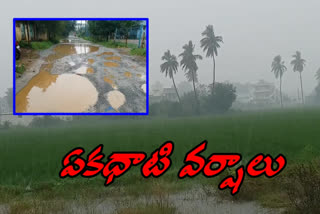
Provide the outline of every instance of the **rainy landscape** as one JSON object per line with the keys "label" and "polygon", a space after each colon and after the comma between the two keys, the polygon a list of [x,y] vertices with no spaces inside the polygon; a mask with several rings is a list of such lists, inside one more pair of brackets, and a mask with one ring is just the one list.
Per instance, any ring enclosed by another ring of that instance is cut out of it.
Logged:
{"label": "rainy landscape", "polygon": [[[84,20],[70,21],[22,21],[16,20],[16,36],[20,42],[21,50],[21,59],[17,60],[16,67],[17,72],[16,83],[16,113],[62,112],[66,113],[97,112],[101,113],[110,112],[142,113],[146,112],[146,60],[143,51],[145,52],[145,21],[88,21]],[[130,53],[132,49],[142,52],[142,57]]]}
{"label": "rainy landscape", "polygon": [[[147,41],[145,22],[109,22],[98,20],[59,21],[55,24],[32,20],[17,21],[15,28],[21,35],[17,39],[22,55],[16,60],[15,79],[16,83],[15,94],[12,88],[12,64],[7,66],[9,59],[1,61],[1,66],[8,70],[0,80],[0,214],[87,214],[204,214],[208,213],[231,214],[320,214],[320,60],[320,31],[317,27],[319,2],[315,0],[304,2],[293,0],[259,2],[251,0],[223,2],[219,1],[208,1],[198,6],[192,1],[187,0],[183,3],[143,1],[143,6],[127,2],[128,8],[119,8],[119,4],[109,3],[103,8],[94,7],[94,12],[102,17],[106,9],[110,11],[110,16],[119,17],[119,12],[126,12],[129,17],[149,17],[151,32]],[[103,145],[103,163],[108,163],[111,152],[145,152],[147,158],[151,158],[154,151],[167,141],[174,142],[174,150],[170,157],[172,165],[161,177],[142,177],[142,164],[133,166],[124,175],[117,177],[111,185],[105,186],[106,180],[102,172],[93,177],[59,177],[65,155],[75,148],[84,148],[83,160],[89,158],[89,154],[99,145]],[[207,148],[198,155],[208,160],[211,154],[240,153],[242,160],[234,167],[228,167],[216,176],[207,176],[201,173],[194,177],[178,178],[178,172],[186,162],[186,154],[203,141],[207,141]],[[276,157],[280,154],[285,156],[287,164],[278,176],[268,177],[263,174],[255,178],[246,173],[238,194],[232,195],[230,189],[219,189],[220,182],[228,176],[236,179],[238,166],[247,167],[252,158],[261,153]],[[66,112],[141,113],[146,112],[147,89],[149,93],[148,115],[66,115],[20,116],[12,115],[14,98],[17,112]],[[149,57],[149,82],[146,66]],[[70,12],[70,16],[79,17],[76,12]],[[146,50],[150,42],[148,57]],[[61,5],[54,7],[58,11]]]}

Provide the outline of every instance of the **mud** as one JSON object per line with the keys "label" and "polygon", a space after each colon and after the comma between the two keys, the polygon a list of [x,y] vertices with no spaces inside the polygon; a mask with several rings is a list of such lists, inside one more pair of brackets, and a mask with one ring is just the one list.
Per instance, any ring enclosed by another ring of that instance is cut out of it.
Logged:
{"label": "mud", "polygon": [[127,78],[131,78],[132,76],[131,72],[125,72],[124,74]]}
{"label": "mud", "polygon": [[113,52],[103,52],[103,53],[96,55],[98,56],[111,55],[113,55]]}
{"label": "mud", "polygon": [[110,85],[113,89],[117,89],[117,87],[109,75],[108,77],[104,77],[104,81],[108,83],[109,85],[110,83]]}
{"label": "mud", "polygon": [[104,59],[109,60],[120,61],[121,59],[121,57],[117,56],[110,56],[112,57],[107,57]]}
{"label": "mud", "polygon": [[104,66],[109,67],[119,67],[119,64],[114,62],[104,62]]}
{"label": "mud", "polygon": [[25,88],[24,88],[17,94],[16,99],[17,104],[16,109],[17,112],[83,112],[88,111],[90,107],[94,106],[97,101],[98,93],[96,89],[88,79],[74,74],[53,75],[46,71],[42,71],[32,79]]}
{"label": "mud", "polygon": [[87,68],[87,73],[93,74],[94,73],[94,69],[92,68]]}
{"label": "mud", "polygon": [[88,63],[91,64],[95,63],[94,62],[94,59],[88,59]]}

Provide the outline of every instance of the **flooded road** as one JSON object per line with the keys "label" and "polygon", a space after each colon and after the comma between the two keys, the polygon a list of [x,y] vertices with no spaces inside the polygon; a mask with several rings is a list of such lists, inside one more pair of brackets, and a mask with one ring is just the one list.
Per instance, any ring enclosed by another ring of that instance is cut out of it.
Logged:
{"label": "flooded road", "polygon": [[69,38],[54,46],[47,50],[39,52],[40,57],[33,67],[20,78],[16,78],[16,112],[104,112],[146,112],[146,69],[145,62],[137,61],[134,56],[122,54],[116,49],[107,48],[96,44],[91,43],[80,38],[70,36]]}

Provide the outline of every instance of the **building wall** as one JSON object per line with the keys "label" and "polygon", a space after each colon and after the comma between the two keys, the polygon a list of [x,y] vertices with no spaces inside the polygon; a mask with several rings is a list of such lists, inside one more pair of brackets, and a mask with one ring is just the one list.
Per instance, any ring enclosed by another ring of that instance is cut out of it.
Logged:
{"label": "building wall", "polygon": [[48,40],[48,36],[46,32],[42,33],[39,33],[35,31],[35,26],[31,24],[30,26],[29,24],[29,37],[31,38],[28,38],[27,28],[27,24],[23,22],[16,22],[16,41],[20,42],[21,41],[23,40],[26,41],[30,40],[31,41],[35,40],[36,38],[40,40]]}

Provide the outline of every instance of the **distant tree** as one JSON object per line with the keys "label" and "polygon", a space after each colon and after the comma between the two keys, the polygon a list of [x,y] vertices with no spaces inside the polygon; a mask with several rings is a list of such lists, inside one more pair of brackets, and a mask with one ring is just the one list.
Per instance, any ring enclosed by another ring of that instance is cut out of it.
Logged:
{"label": "distant tree", "polygon": [[194,92],[195,98],[197,105],[197,110],[199,113],[199,99],[198,101],[196,90],[195,83],[197,80],[197,73],[198,67],[196,61],[198,59],[202,60],[202,56],[194,54],[193,54],[195,46],[196,45],[193,45],[192,41],[189,41],[189,43],[184,45],[183,48],[184,50],[179,56],[183,57],[180,63],[180,64],[185,72],[185,76],[187,77],[188,81],[192,81],[193,83]]}
{"label": "distant tree", "polygon": [[316,73],[316,78],[320,83],[320,68],[319,68]]}
{"label": "distant tree", "polygon": [[213,81],[212,86],[214,89],[215,79],[215,56],[218,56],[218,48],[220,48],[220,43],[223,43],[223,38],[220,36],[216,36],[212,25],[207,25],[205,31],[202,32],[202,36],[204,36],[204,37],[200,42],[204,52],[206,52],[206,57],[212,57],[213,59]]}
{"label": "distant tree", "polygon": [[304,96],[303,91],[302,76],[302,72],[305,66],[306,60],[301,57],[301,52],[297,51],[296,52],[293,56],[292,55],[293,59],[291,62],[292,67],[293,65],[293,70],[294,72],[298,71],[299,72],[300,80],[301,92],[302,102],[304,105]]}
{"label": "distant tree", "polygon": [[281,107],[283,107],[282,98],[282,77],[284,73],[287,69],[285,65],[283,64],[285,64],[280,55],[279,55],[275,57],[274,58],[271,66],[272,68],[271,72],[273,72],[277,80],[279,77],[280,81],[280,99]]}
{"label": "distant tree", "polygon": [[211,91],[204,99],[204,106],[207,112],[216,113],[222,113],[228,111],[231,107],[236,98],[236,89],[232,84],[228,83],[216,83],[216,85],[213,90],[212,86],[207,88],[214,91]]}
{"label": "distant tree", "polygon": [[175,90],[180,103],[181,103],[181,100],[174,80],[174,75],[177,73],[179,64],[175,55],[171,54],[169,50],[166,52],[165,52],[161,59],[166,62],[160,65],[160,71],[165,74],[166,78],[168,75],[170,79],[172,79]]}
{"label": "distant tree", "polygon": [[129,33],[133,26],[134,27],[139,26],[140,22],[141,21],[121,21],[120,26],[122,30],[123,31],[124,31],[126,43],[126,48],[128,44]]}

